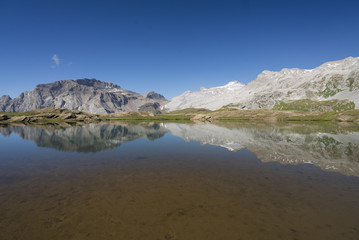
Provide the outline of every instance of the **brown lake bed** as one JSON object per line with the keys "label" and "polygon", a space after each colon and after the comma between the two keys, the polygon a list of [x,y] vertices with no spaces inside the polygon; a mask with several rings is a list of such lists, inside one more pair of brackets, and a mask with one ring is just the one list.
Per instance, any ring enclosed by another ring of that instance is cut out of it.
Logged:
{"label": "brown lake bed", "polygon": [[[269,126],[270,138],[262,127],[231,125],[227,130],[242,129],[247,139],[237,131],[233,137],[238,136],[238,143],[231,139],[213,139],[220,136],[216,129],[223,126],[190,125],[190,132],[199,139],[193,139],[184,134],[187,125],[168,126],[159,124],[143,126],[109,125],[97,129],[97,124],[67,129],[39,131],[30,127],[17,127],[8,132],[3,129],[0,137],[2,153],[0,164],[0,239],[357,239],[359,235],[359,179],[355,171],[338,172],[307,158],[312,163],[298,162],[290,164],[277,161],[263,161],[254,147],[247,145],[261,132],[261,137],[292,151],[282,140],[289,138],[288,143],[300,138],[309,139],[308,134],[276,126]],[[354,169],[358,164],[352,162],[357,153],[355,146],[358,142],[354,131],[326,132],[321,129],[318,138],[323,140],[323,134],[336,140],[328,142],[309,140],[318,145],[310,150],[320,152],[319,145],[325,150],[336,146],[330,156],[335,160],[342,159],[341,145],[345,154],[347,146],[352,146],[352,152],[348,154],[348,162],[337,163]],[[86,145],[99,147],[96,151],[91,151]],[[350,140],[337,143],[344,135]],[[284,155],[277,149],[273,149],[280,156]],[[62,145],[61,150],[53,147]],[[284,132],[283,139],[278,134]],[[73,144],[65,145],[65,140]],[[309,146],[299,146],[305,150]],[[334,166],[328,158],[329,166]],[[268,151],[268,156],[275,154]]]}

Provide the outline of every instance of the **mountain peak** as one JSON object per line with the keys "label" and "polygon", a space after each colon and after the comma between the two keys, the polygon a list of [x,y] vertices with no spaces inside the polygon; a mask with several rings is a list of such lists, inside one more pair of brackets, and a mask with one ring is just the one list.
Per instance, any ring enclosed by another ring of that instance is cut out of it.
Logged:
{"label": "mountain peak", "polygon": [[[37,85],[35,89],[21,93],[18,97],[14,99],[4,96],[0,98],[0,111],[21,112],[39,109],[49,107],[53,107],[72,110],[79,110],[85,112],[98,114],[120,112],[144,110],[158,112],[161,105],[167,103],[167,100],[161,95],[154,92],[151,92],[144,96],[138,93],[122,89],[117,85],[109,82],[105,82],[95,79],[84,78],[75,80],[62,80],[50,83]],[[143,105],[147,106],[144,109]]]}
{"label": "mountain peak", "polygon": [[353,57],[351,56],[341,60],[327,62],[319,66],[317,69],[338,69],[349,68],[355,65],[359,65],[359,57]]}
{"label": "mountain peak", "polygon": [[165,99],[165,98],[164,96],[153,91],[151,91],[144,95],[145,98],[150,99]]}
{"label": "mountain peak", "polygon": [[120,88],[120,86],[113,83],[108,82],[104,82],[96,79],[94,78],[91,79],[85,78],[81,79],[78,79],[74,82],[76,82],[81,85],[89,86],[93,87],[108,88]]}
{"label": "mountain peak", "polygon": [[228,82],[225,86],[233,86],[231,85],[241,84],[239,81],[235,80],[233,81]]}
{"label": "mountain peak", "polygon": [[235,88],[233,87],[237,88],[240,88],[244,86],[245,85],[241,83],[237,80],[233,80],[235,81],[231,81],[229,82],[225,85],[222,87],[231,88]]}
{"label": "mountain peak", "polygon": [[205,108],[213,110],[228,106],[243,109],[273,108],[280,101],[288,101],[304,99],[309,99],[313,101],[334,100],[332,99],[353,101],[356,108],[359,108],[359,57],[350,57],[337,61],[327,62],[316,68],[312,69],[284,68],[279,71],[270,71],[266,70],[260,73],[257,78],[245,85],[236,81],[232,81],[223,86],[207,88],[203,88],[198,92],[186,92],[178,97],[174,97],[166,106],[169,110],[178,110],[186,108]]}

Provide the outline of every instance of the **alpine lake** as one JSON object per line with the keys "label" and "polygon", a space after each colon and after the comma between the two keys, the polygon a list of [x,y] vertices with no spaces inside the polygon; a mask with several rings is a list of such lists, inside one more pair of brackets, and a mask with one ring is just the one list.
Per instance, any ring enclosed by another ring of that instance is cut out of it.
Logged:
{"label": "alpine lake", "polygon": [[77,239],[227,239],[359,239],[359,125],[331,124],[220,122],[214,124],[133,122],[110,122],[84,125],[10,125],[0,127],[0,239]]}

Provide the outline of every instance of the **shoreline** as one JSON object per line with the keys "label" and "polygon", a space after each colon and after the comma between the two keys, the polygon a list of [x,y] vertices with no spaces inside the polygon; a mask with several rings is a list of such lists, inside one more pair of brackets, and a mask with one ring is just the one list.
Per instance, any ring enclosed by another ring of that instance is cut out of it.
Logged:
{"label": "shoreline", "polygon": [[155,114],[148,112],[127,112],[103,114],[92,114],[74,110],[58,109],[51,107],[22,113],[16,112],[0,112],[0,125],[6,125],[14,123],[22,123],[29,124],[33,123],[40,124],[48,124],[65,122],[66,123],[74,123],[83,122],[84,124],[97,122],[128,121],[181,122],[209,122],[226,121],[241,122],[245,121],[266,122],[346,122],[359,124],[359,110],[352,110],[335,112],[304,111],[261,109],[249,110],[223,109],[212,111],[201,109],[186,109],[169,113]]}

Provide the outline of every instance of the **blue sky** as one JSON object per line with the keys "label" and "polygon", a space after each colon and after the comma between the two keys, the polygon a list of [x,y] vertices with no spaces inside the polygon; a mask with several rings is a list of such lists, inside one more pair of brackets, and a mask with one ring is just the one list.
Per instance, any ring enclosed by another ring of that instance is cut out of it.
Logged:
{"label": "blue sky", "polygon": [[208,87],[223,85],[230,81],[237,80],[243,83],[247,83],[255,78],[263,70],[279,71],[283,68],[314,68],[327,61],[359,56],[359,18],[357,1],[254,1],[205,0],[207,1],[186,0],[148,1],[63,0],[31,1],[0,0],[0,95],[8,94],[12,97],[17,97],[21,92],[32,89],[38,84],[67,79],[92,78],[115,83],[126,89],[142,93],[153,90],[162,94],[169,99],[182,93],[187,90],[198,91],[201,86]]}

